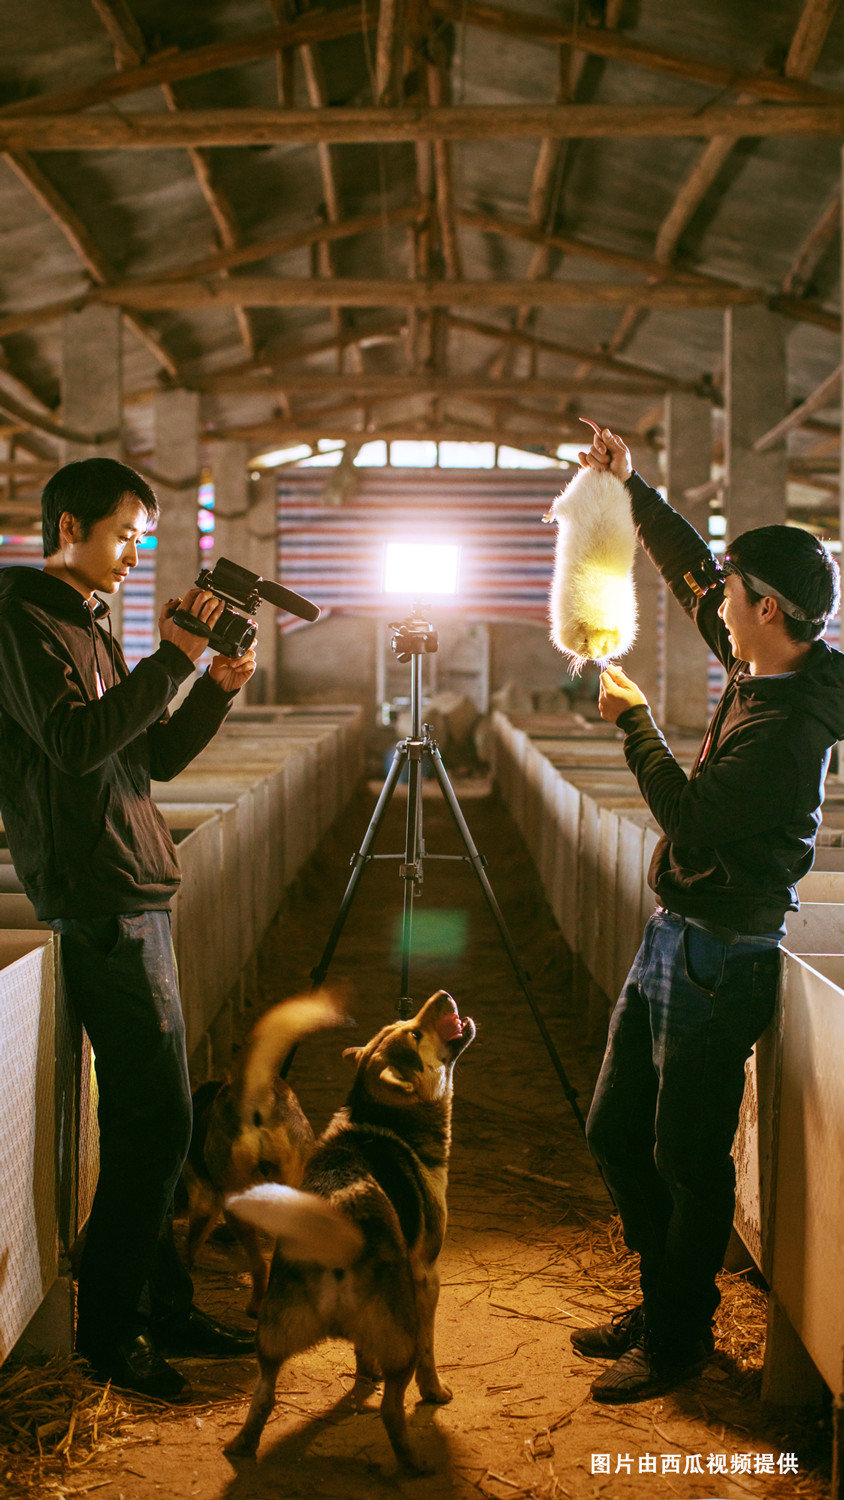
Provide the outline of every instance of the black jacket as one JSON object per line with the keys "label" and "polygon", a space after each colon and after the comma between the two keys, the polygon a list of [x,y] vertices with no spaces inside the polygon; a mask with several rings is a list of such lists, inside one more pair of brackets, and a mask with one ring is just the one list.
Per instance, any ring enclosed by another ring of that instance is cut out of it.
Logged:
{"label": "black jacket", "polygon": [[723,582],[698,599],[682,576],[710,553],[705,541],[635,472],[627,484],[639,538],[673,593],[728,672],[727,684],[689,778],[673,757],[646,706],[624,710],[617,723],[625,732],[625,756],[663,833],[650,865],[649,882],[664,907],[744,932],[777,931],[786,912],[799,906],[794,885],[811,869],[831,746],[844,735],[844,656],[821,641],[814,642],[800,670],[782,678],[749,676],[747,663],[734,659],[725,626],[716,613],[723,597]]}
{"label": "black jacket", "polygon": [[195,668],[185,653],[167,641],[129,672],[120,648],[98,621],[108,621],[108,606],[98,599],[90,609],[80,593],[61,579],[31,567],[0,569],[0,807],[15,868],[40,919],[95,916],[167,908],[180,880],[175,848],[164,820],[150,797],[150,779],[171,780],[207,744],[225,717],[233,697],[204,675],[171,718],[166,706]]}

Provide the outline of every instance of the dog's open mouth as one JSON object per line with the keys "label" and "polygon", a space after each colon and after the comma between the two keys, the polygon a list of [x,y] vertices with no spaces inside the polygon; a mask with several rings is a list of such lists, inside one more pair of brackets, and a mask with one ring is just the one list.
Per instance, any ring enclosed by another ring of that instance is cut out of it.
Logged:
{"label": "dog's open mouth", "polygon": [[466,1024],[456,1012],[444,1014],[437,1022],[436,1027],[438,1034],[443,1041],[450,1041],[459,1039],[462,1035]]}

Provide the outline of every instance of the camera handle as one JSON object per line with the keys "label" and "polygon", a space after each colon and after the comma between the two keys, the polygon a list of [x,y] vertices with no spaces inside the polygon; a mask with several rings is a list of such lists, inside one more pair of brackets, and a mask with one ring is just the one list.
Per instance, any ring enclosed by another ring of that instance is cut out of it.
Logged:
{"label": "camera handle", "polygon": [[202,619],[188,611],[178,607],[173,613],[171,617],[175,624],[189,633],[201,637],[210,637],[212,630]]}

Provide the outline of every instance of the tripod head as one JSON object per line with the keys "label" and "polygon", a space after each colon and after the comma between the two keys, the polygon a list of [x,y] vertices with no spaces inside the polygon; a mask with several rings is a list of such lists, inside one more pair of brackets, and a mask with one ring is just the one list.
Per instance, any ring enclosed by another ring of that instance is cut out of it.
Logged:
{"label": "tripod head", "polygon": [[411,661],[413,657],[435,653],[438,648],[438,634],[431,624],[420,616],[421,603],[413,603],[410,616],[399,622],[391,622],[388,627],[393,633],[391,640],[391,647],[398,661],[404,663]]}

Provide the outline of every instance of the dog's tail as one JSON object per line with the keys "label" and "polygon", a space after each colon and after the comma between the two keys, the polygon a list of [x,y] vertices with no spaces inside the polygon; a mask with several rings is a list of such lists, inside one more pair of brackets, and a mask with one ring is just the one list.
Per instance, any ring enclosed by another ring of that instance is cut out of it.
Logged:
{"label": "dog's tail", "polygon": [[279,1069],[294,1046],[312,1031],[347,1024],[349,1020],[337,999],[324,989],[313,993],[284,1001],[270,1009],[256,1024],[243,1050],[239,1110],[242,1126],[250,1128],[270,1114],[274,1100],[274,1085]]}
{"label": "dog's tail", "polygon": [[335,1270],[347,1269],[359,1255],[363,1245],[363,1236],[355,1225],[323,1198],[284,1185],[266,1182],[226,1198],[225,1207],[237,1216],[275,1236],[285,1257],[291,1260],[313,1263]]}

